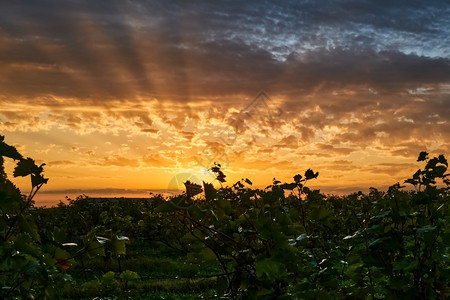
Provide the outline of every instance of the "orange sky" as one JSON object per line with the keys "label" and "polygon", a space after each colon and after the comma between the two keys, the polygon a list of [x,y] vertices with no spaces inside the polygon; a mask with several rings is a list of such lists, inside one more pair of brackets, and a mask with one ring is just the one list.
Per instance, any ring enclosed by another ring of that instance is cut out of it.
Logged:
{"label": "orange sky", "polygon": [[[53,1],[0,3],[0,132],[25,155],[46,163],[45,174],[51,179],[38,198],[43,204],[84,193],[90,195],[145,196],[151,191],[163,191],[176,187],[175,181],[190,173],[199,180],[213,181],[206,169],[215,161],[220,162],[230,184],[242,178],[250,178],[258,188],[269,185],[274,177],[284,182],[309,168],[320,172],[319,178],[310,184],[326,193],[343,193],[376,187],[383,188],[407,178],[420,166],[416,161],[419,151],[450,155],[450,7],[439,1],[413,5],[393,3],[378,4],[362,1],[255,3],[198,1],[190,4],[170,1],[148,1],[65,2]],[[19,179],[19,185],[26,191],[28,183]]]}

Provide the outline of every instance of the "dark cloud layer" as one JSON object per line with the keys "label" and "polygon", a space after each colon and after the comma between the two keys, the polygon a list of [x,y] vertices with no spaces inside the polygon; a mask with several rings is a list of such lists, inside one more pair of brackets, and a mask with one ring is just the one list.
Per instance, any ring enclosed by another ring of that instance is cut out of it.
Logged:
{"label": "dark cloud layer", "polygon": [[347,86],[362,85],[379,90],[398,90],[430,84],[448,83],[450,79],[450,6],[444,1],[285,1],[277,3],[249,1],[193,2],[165,1],[43,1],[8,1],[0,5],[0,66],[2,70],[0,84],[2,95],[78,97],[93,99],[132,99],[138,96],[151,96],[164,100],[194,101],[208,97],[232,95],[253,95],[262,88],[273,94],[298,96],[312,91],[319,86],[332,89]]}

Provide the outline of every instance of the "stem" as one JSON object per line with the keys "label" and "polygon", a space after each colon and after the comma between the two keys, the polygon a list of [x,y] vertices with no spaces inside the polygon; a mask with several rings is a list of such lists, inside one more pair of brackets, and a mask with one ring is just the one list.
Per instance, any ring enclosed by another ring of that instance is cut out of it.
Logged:
{"label": "stem", "polygon": [[86,269],[84,263],[83,257],[81,257],[80,261],[81,259],[81,262],[82,268],[85,281],[85,282],[89,281],[87,279]]}
{"label": "stem", "polygon": [[210,246],[202,239],[194,234],[193,230],[185,223],[183,222],[181,222],[185,228],[189,231],[192,236],[193,236],[205,246],[211,250],[214,254],[218,260],[222,267],[225,273],[229,283],[230,286],[231,284],[231,280],[230,273],[227,268],[225,263],[220,256],[220,254],[214,249]]}
{"label": "stem", "polygon": [[119,273],[122,273],[122,269],[121,265],[120,256],[117,257],[118,263],[118,269]]}
{"label": "stem", "polygon": [[[43,184],[41,184],[37,186],[36,191],[35,189],[34,191],[34,186],[30,192],[30,194],[27,198],[27,202],[26,203],[20,210],[18,214],[18,216],[23,214],[26,208],[28,208],[35,195],[39,190]],[[9,227],[8,230],[3,238],[4,241],[7,241],[10,236],[11,233],[12,235],[12,231],[15,226],[17,222],[18,219],[17,216]]]}
{"label": "stem", "polygon": [[20,285],[25,282],[25,279],[22,280],[18,279],[15,284],[13,284],[5,295],[5,299],[6,298]]}
{"label": "stem", "polygon": [[[366,253],[368,254],[369,252],[369,250],[368,235],[365,228],[365,227],[361,222],[357,216],[355,211],[353,209],[351,210],[354,216],[361,227],[363,231],[363,235],[365,242]],[[375,297],[373,289],[373,281],[372,277],[371,268],[368,266],[367,266],[370,285],[372,287],[371,292],[372,299],[375,299]]]}

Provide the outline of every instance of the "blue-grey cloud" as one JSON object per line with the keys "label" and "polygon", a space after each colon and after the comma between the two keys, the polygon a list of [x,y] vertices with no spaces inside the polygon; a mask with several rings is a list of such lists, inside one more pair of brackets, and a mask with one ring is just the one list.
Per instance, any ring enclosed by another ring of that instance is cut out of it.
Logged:
{"label": "blue-grey cloud", "polygon": [[3,94],[32,96],[53,95],[67,97],[101,98],[131,98],[136,95],[186,100],[234,93],[253,95],[260,89],[272,89],[273,93],[300,93],[309,91],[324,83],[336,86],[361,84],[380,89],[415,87],[425,84],[449,83],[450,55],[450,6],[444,1],[287,1],[280,2],[232,1],[211,2],[207,1],[180,2],[176,1],[65,1],[41,0],[5,2],[0,5],[0,39],[3,46],[0,50],[0,65],[3,71],[0,81]]}

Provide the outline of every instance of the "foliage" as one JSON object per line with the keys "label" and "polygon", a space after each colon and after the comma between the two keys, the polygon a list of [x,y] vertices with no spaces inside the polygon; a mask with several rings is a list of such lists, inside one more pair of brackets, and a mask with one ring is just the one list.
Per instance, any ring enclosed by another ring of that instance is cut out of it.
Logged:
{"label": "foliage", "polygon": [[[43,174],[43,165],[38,166],[32,159],[24,157],[0,136],[0,249],[1,261],[0,278],[2,298],[73,298],[116,297],[190,299],[200,292],[207,298],[259,299],[444,299],[450,295],[448,262],[450,245],[449,217],[450,179],[447,173],[448,163],[443,155],[430,158],[428,152],[420,152],[418,162],[424,166],[404,182],[409,188],[396,183],[385,192],[372,188],[368,194],[359,192],[344,196],[325,195],[306,186],[320,174],[310,169],[294,176],[292,182],[280,182],[274,178],[272,184],[264,189],[253,188],[250,180],[245,178],[229,186],[224,186],[226,176],[216,162],[211,170],[221,185],[218,189],[206,182],[201,186],[186,181],[186,194],[167,198],[153,194],[150,201],[131,201],[123,198],[115,202],[97,202],[84,195],[50,208],[34,208],[33,197],[47,181]],[[16,160],[13,176],[30,176],[31,192],[25,197],[7,177],[3,165],[5,158]]]}
{"label": "foliage", "polygon": [[[249,188],[250,180],[242,180],[229,187],[212,190],[211,185],[205,184],[206,199],[197,201],[186,207],[162,205],[166,213],[176,214],[178,222],[185,228],[186,233],[183,238],[189,245],[188,259],[195,261],[219,261],[223,271],[217,279],[217,293],[231,298],[254,299],[311,299],[315,298],[334,299],[349,298],[368,299],[401,298],[433,299],[444,298],[449,294],[449,274],[448,270],[449,238],[448,212],[449,188],[447,161],[443,155],[429,160],[428,153],[422,152],[417,161],[425,161],[425,168],[417,171],[412,178],[405,181],[416,187],[415,191],[404,190],[400,184],[395,184],[385,193],[372,188],[368,196],[360,192],[344,197],[326,196],[305,186],[308,181],[317,178],[318,174],[309,169],[303,175],[296,175],[293,182],[283,183],[275,179],[272,185],[263,190]],[[216,174],[223,179],[219,164],[211,170]],[[438,180],[442,180],[440,188],[436,185]]]}
{"label": "foliage", "polygon": [[[43,177],[43,165],[37,166],[32,158],[25,158],[12,146],[5,143],[4,137],[0,135],[0,259],[1,263],[0,280],[1,287],[0,298],[10,298],[19,296],[26,298],[34,296],[49,297],[54,293],[56,281],[64,282],[67,278],[58,273],[59,266],[57,252],[60,248],[52,246],[47,247],[53,252],[43,251],[41,240],[38,229],[31,216],[31,210],[33,206],[33,198],[37,192],[49,180]],[[7,177],[4,167],[4,158],[12,159],[17,162],[14,171],[14,177],[22,176],[23,177],[30,176],[31,182],[31,190],[28,196],[22,195],[19,190]]]}
{"label": "foliage", "polygon": [[[0,257],[1,265],[0,274],[0,298],[47,298],[52,299],[56,297],[59,289],[64,289],[72,283],[72,277],[66,272],[75,262],[75,258],[99,256],[114,256],[118,259],[127,252],[125,246],[129,241],[128,237],[116,235],[109,231],[106,238],[96,234],[101,230],[95,226],[89,229],[85,226],[77,242],[73,242],[68,236],[69,231],[77,227],[71,227],[69,221],[71,217],[64,214],[68,211],[59,211],[59,222],[65,219],[66,223],[48,222],[58,216],[47,215],[47,219],[42,218],[42,214],[37,214],[33,199],[36,194],[48,180],[43,174],[43,163],[38,167],[33,159],[23,157],[16,148],[4,142],[4,137],[0,135]],[[9,158],[17,161],[13,173],[14,177],[24,177],[29,176],[31,180],[31,189],[28,196],[22,195],[20,191],[7,177],[4,167],[4,158]],[[124,276],[128,282],[130,276]]]}

